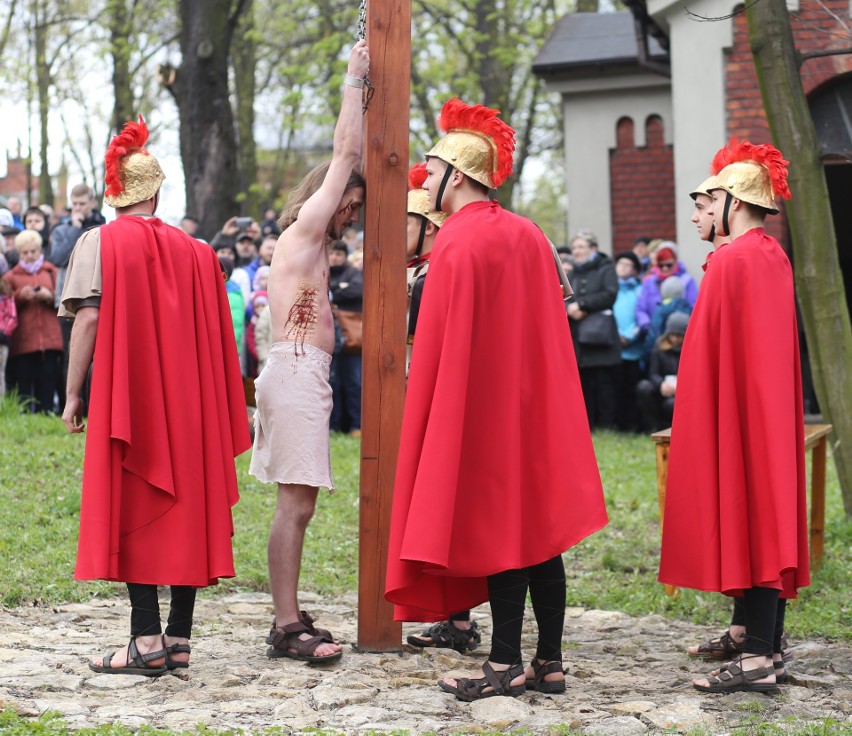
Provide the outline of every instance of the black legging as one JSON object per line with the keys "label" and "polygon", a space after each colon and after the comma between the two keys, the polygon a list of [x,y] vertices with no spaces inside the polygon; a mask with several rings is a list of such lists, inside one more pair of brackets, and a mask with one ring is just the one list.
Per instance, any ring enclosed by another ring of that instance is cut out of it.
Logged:
{"label": "black legging", "polygon": [[[145,584],[127,583],[131,606],[131,637],[162,634],[157,586]],[[171,596],[169,617],[165,634],[170,637],[183,638],[190,638],[192,626],[196,593],[196,588],[188,586],[171,586]]]}
{"label": "black legging", "polygon": [[[781,644],[781,639],[785,627],[786,599],[778,597],[776,606],[775,627],[773,638],[773,653],[781,653],[782,649]],[[742,626],[746,627],[746,611],[745,596],[734,598],[733,610],[731,622],[731,626]]]}
{"label": "black legging", "polygon": [[771,657],[773,652],[781,652],[780,640],[783,631],[786,606],[786,600],[779,597],[779,590],[769,588],[755,587],[744,591],[744,604],[746,620],[746,638],[743,645],[743,651],[748,654],[760,655]]}
{"label": "black legging", "polygon": [[561,555],[540,564],[522,569],[505,571],[488,577],[488,588],[493,621],[492,646],[488,661],[500,664],[511,665],[521,662],[521,639],[526,595],[529,590],[539,633],[536,654],[537,659],[561,661],[561,650],[565,611],[566,587],[564,565]]}

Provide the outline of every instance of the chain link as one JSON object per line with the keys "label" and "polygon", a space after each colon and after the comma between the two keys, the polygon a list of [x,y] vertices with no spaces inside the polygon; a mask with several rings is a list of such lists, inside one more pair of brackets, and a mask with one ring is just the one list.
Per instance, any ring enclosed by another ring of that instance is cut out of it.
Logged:
{"label": "chain link", "polygon": [[364,40],[366,37],[366,22],[367,0],[361,0],[359,10],[358,27],[357,25],[356,41]]}
{"label": "chain link", "polygon": [[[360,0],[358,23],[356,35],[356,41],[366,40],[366,26],[367,0]],[[375,91],[374,87],[370,83],[368,75],[365,79],[364,101],[362,109],[363,113],[366,113],[370,102],[373,96]]]}

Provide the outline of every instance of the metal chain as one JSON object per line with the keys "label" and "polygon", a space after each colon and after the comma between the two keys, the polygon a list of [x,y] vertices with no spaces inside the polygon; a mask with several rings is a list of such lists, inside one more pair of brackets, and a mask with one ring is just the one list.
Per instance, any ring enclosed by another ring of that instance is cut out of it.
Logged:
{"label": "metal chain", "polygon": [[[358,23],[356,35],[356,41],[366,40],[366,28],[367,0],[360,0]],[[364,80],[365,84],[364,100],[362,110],[365,114],[375,91],[374,87],[370,83],[368,75]]]}
{"label": "metal chain", "polygon": [[366,22],[367,0],[361,0],[360,2],[358,23],[356,37],[356,41],[364,40],[366,37]]}

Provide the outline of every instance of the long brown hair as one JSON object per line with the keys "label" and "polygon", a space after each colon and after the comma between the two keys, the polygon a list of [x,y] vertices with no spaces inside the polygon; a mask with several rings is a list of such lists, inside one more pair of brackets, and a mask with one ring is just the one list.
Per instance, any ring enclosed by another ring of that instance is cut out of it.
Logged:
{"label": "long brown hair", "polygon": [[[291,192],[278,219],[278,225],[282,232],[295,222],[304,203],[320,188],[327,174],[331,161],[328,160],[313,168]],[[344,191],[356,188],[366,188],[366,183],[364,177],[354,169],[350,174]],[[327,234],[331,237],[336,239],[340,235],[333,232],[334,216],[329,221]]]}

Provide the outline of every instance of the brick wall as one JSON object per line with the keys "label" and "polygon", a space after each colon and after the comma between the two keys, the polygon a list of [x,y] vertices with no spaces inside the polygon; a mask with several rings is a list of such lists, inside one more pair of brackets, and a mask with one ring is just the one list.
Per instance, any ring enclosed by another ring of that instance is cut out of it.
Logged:
{"label": "brick wall", "polygon": [[14,196],[26,199],[26,166],[24,160],[17,158],[9,158],[7,161],[7,175],[4,177],[0,177],[0,194],[7,197]]}
{"label": "brick wall", "polygon": [[[772,142],[762,102],[748,38],[748,25],[745,13],[740,13],[733,20],[733,45],[726,61],[726,106],[727,134],[757,143]],[[849,20],[849,0],[800,0],[799,12],[791,14],[791,24],[797,49],[803,53],[832,48],[849,48],[849,33],[836,18]],[[840,55],[810,59],[803,64],[801,72],[805,94],[810,94],[826,83],[852,70],[852,55]],[[767,218],[767,231],[786,245],[788,240],[783,210],[779,216]]]}
{"label": "brick wall", "polygon": [[672,147],[665,144],[663,122],[659,116],[650,116],[646,121],[642,121],[646,129],[646,145],[640,149],[635,146],[634,121],[629,117],[621,118],[617,124],[617,147],[610,151],[610,170],[613,237],[612,248],[613,253],[630,248],[637,237],[644,236],[674,240],[676,236],[673,155]]}

